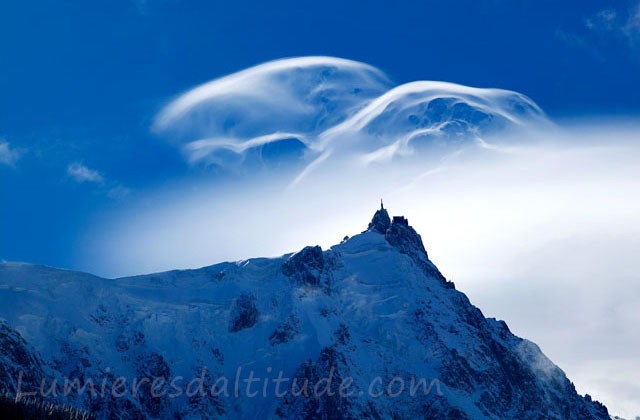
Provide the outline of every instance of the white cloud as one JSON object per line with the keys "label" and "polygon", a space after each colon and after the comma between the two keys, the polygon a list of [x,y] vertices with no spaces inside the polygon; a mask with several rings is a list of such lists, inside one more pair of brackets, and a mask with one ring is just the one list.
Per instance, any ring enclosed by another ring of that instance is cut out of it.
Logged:
{"label": "white cloud", "polygon": [[636,45],[640,40],[640,3],[639,1],[631,11],[623,27],[624,32],[633,44]]}
{"label": "white cloud", "polygon": [[612,8],[603,9],[584,20],[586,28],[596,35],[608,37],[613,36],[621,39],[625,39],[631,47],[636,47],[640,38],[640,2],[632,4],[630,8],[617,10]]}
{"label": "white cloud", "polygon": [[232,132],[241,137],[269,134],[274,127],[278,130],[297,131],[301,128],[310,129],[309,122],[325,118],[320,125],[332,123],[351,107],[358,107],[360,102],[384,92],[391,85],[386,76],[379,70],[364,63],[333,57],[300,57],[272,61],[208,82],[186,92],[170,103],[157,117],[154,124],[156,130],[193,128],[209,133]]}
{"label": "white cloud", "polygon": [[279,148],[290,146],[306,151],[305,157],[311,160],[316,151],[317,139],[323,131],[339,123],[362,108],[370,100],[382,94],[391,87],[391,83],[383,72],[367,64],[333,57],[300,57],[272,61],[205,83],[186,92],[167,105],[155,119],[153,129],[178,144],[190,163],[214,164],[228,168],[237,163],[247,166],[249,160],[245,158],[253,153],[259,162],[264,160],[262,151],[272,147]]}
{"label": "white cloud", "polygon": [[130,195],[131,191],[130,189],[120,184],[119,182],[107,179],[102,173],[97,170],[88,167],[82,163],[78,162],[75,162],[68,165],[67,170],[67,175],[75,181],[79,183],[90,183],[96,185],[101,192],[111,199],[116,200],[121,200]]}
{"label": "white cloud", "polygon": [[635,54],[640,44],[640,1],[632,3],[628,8],[620,7],[616,8],[610,7],[602,9],[584,18],[582,28],[575,31],[569,31],[558,28],[555,32],[556,37],[570,47],[582,50],[590,55],[595,59],[604,62],[609,54],[613,51],[617,51],[622,47]]}
{"label": "white cloud", "polygon": [[15,165],[21,156],[23,152],[20,150],[11,147],[7,141],[0,139],[0,164],[11,166],[15,166]]}
{"label": "white cloud", "polygon": [[331,57],[301,57],[265,63],[195,87],[168,104],[156,118],[153,129],[178,142],[190,163],[202,162],[229,166],[234,161],[249,167],[256,162],[246,158],[255,152],[263,159],[262,149],[294,139],[306,150],[300,157],[303,164],[308,166],[305,173],[334,154],[343,157],[348,151],[359,155],[367,162],[411,153],[415,143],[428,137],[445,137],[455,130],[480,131],[490,125],[513,127],[546,121],[544,114],[532,100],[518,93],[499,89],[483,89],[436,81],[420,81],[393,86],[383,72],[367,64]]}
{"label": "white cloud", "polygon": [[79,183],[83,183],[87,182],[89,183],[104,184],[104,178],[101,173],[96,170],[91,169],[79,162],[75,162],[68,165],[67,170],[67,175]]}
{"label": "white cloud", "polygon": [[618,12],[613,9],[603,9],[598,12],[585,20],[585,24],[589,29],[594,30],[612,30],[616,28],[617,24],[618,16]]}

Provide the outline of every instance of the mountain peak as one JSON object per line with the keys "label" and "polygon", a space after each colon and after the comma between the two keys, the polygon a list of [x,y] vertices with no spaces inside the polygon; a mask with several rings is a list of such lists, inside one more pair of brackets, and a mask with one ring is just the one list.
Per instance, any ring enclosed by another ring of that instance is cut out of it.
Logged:
{"label": "mountain peak", "polygon": [[393,216],[391,224],[385,233],[385,237],[389,243],[397,248],[402,252],[413,256],[422,255],[427,258],[427,253],[423,244],[421,237],[413,227],[409,225],[407,218],[403,216]]}
{"label": "mountain peak", "polygon": [[388,242],[392,245],[398,248],[406,254],[409,249],[427,255],[421,238],[414,228],[410,226],[408,220],[403,216],[396,216],[390,217],[381,200],[380,207],[375,213],[371,221],[368,226],[367,231],[374,231],[384,235]]}
{"label": "mountain peak", "polygon": [[[407,219],[403,216],[396,216],[390,217],[381,200],[380,207],[375,213],[371,221],[368,226],[367,231],[374,231],[385,236],[388,242],[404,253],[413,254],[416,250],[420,254],[427,256],[421,237],[409,224]],[[410,250],[414,252],[407,252]]]}
{"label": "mountain peak", "polygon": [[407,255],[412,258],[417,265],[422,268],[425,273],[440,280],[447,287],[454,288],[453,283],[447,280],[430,260],[420,235],[409,223],[407,218],[403,216],[396,216],[390,217],[381,200],[380,209],[377,210],[368,226],[367,232],[372,231],[383,235],[386,241],[401,253]]}
{"label": "mountain peak", "polygon": [[[85,385],[73,386],[55,402],[93,411],[95,417],[176,418],[407,418],[456,418],[460,419],[545,418],[576,420],[609,420],[607,408],[588,397],[581,397],[565,374],[546,357],[537,346],[512,334],[505,323],[488,318],[445,279],[427,257],[420,237],[403,216],[390,217],[381,204],[368,231],[343,242],[334,249],[324,251],[318,246],[309,246],[296,253],[272,259],[260,258],[190,270],[167,272],[109,281],[75,272],[30,266],[0,264],[0,304],[2,319],[0,326],[0,394],[36,390],[44,393],[59,377]],[[251,392],[249,383],[257,380],[266,385],[261,394]],[[117,397],[120,390],[131,386],[127,398]],[[228,386],[243,385],[232,398]],[[199,380],[198,392],[188,391]],[[124,380],[121,387],[111,380]]]}
{"label": "mountain peak", "polygon": [[376,211],[371,221],[368,226],[368,230],[373,230],[379,233],[384,234],[389,228],[391,224],[391,220],[389,215],[386,209],[384,207],[381,199],[380,209]]}

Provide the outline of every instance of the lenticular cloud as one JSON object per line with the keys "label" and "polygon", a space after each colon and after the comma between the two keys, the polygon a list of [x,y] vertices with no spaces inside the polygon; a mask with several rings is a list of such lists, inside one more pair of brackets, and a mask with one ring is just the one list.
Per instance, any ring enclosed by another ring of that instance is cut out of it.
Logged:
{"label": "lenticular cloud", "polygon": [[224,151],[242,154],[249,150],[286,139],[295,139],[313,150],[313,138],[356,112],[372,99],[381,95],[391,87],[391,83],[383,73],[375,68],[365,64],[342,59],[325,57],[305,57],[268,62],[204,84],[185,93],[169,104],[156,118],[154,129],[167,134],[184,146],[190,160],[201,160],[213,154]]}
{"label": "lenticular cloud", "polygon": [[364,163],[388,160],[412,154],[421,150],[469,143],[493,132],[547,123],[544,113],[532,100],[519,93],[500,89],[481,89],[443,82],[421,81],[395,86],[383,72],[367,64],[333,57],[301,57],[268,62],[206,83],[186,92],[170,103],[156,117],[153,129],[179,145],[189,161],[223,166],[237,164],[268,163],[285,160],[299,162],[306,166],[305,173],[333,156],[354,157]]}

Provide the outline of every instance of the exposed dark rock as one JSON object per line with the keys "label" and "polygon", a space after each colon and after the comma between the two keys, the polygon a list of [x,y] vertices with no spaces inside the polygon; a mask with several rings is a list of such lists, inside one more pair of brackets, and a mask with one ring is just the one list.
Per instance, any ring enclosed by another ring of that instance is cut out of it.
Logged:
{"label": "exposed dark rock", "polygon": [[460,356],[456,350],[453,349],[449,351],[448,355],[443,358],[440,371],[440,378],[449,388],[463,390],[469,393],[473,393],[475,389],[474,377],[477,376],[475,372],[470,366],[466,359]]}
{"label": "exposed dark rock", "polygon": [[379,210],[377,210],[368,226],[368,230],[372,230],[382,234],[384,234],[391,225],[391,221],[388,213],[381,203],[381,206]]}
{"label": "exposed dark rock", "polygon": [[459,420],[472,420],[471,418],[458,408],[450,405],[447,400],[439,398],[435,398],[425,403],[422,414],[424,419],[436,419]]}
{"label": "exposed dark rock", "polygon": [[325,266],[325,262],[323,252],[320,246],[307,246],[300,251],[294,254],[286,261],[282,264],[282,273],[295,280],[300,284],[305,284],[314,286],[318,286],[320,283],[321,274]]}
{"label": "exposed dark rock", "polygon": [[298,286],[307,286],[318,287],[328,294],[332,294],[333,275],[332,270],[336,268],[338,263],[339,253],[331,250],[325,252],[318,246],[309,246],[304,248],[300,251],[290,256],[282,265],[282,270],[283,274],[295,281]]}
{"label": "exposed dark rock", "polygon": [[285,321],[279,325],[273,333],[269,336],[269,341],[272,346],[288,342],[294,338],[299,334],[300,326],[300,322],[299,318],[292,313]]}
{"label": "exposed dark rock", "polygon": [[[138,360],[137,371],[137,378],[140,382],[137,391],[137,398],[145,412],[154,417],[160,416],[165,408],[170,404],[166,395],[168,390],[168,382],[171,377],[171,371],[169,366],[163,357],[156,352],[152,352],[143,356]],[[167,381],[161,386],[153,383],[157,380]],[[143,382],[143,379],[149,380]]]}
{"label": "exposed dark rock", "polygon": [[351,335],[347,326],[343,323],[341,323],[337,330],[334,333],[334,338],[337,344],[344,345],[346,345],[351,339]]}
{"label": "exposed dark rock", "polygon": [[213,418],[217,416],[224,416],[226,409],[223,399],[209,391],[214,387],[214,380],[206,366],[201,366],[196,368],[193,374],[194,381],[187,385],[186,393],[187,397],[187,409],[182,411],[181,414],[185,414],[190,418],[199,418],[206,419]]}
{"label": "exposed dark rock", "polygon": [[256,298],[254,295],[246,294],[241,294],[236,300],[232,309],[229,327],[229,331],[234,333],[244,329],[253,327],[257,322],[259,314],[256,304]]}
{"label": "exposed dark rock", "polygon": [[104,304],[100,304],[97,309],[95,313],[90,316],[92,320],[99,325],[105,327],[110,326],[115,322],[114,316],[110,314],[107,308]]}
{"label": "exposed dark rock", "polygon": [[381,208],[377,210],[368,226],[368,230],[377,232],[385,235],[385,239],[400,252],[409,256],[429,275],[438,279],[449,288],[454,288],[454,284],[446,279],[429,259],[421,237],[409,224],[407,219],[402,216],[394,216],[391,220],[388,213],[381,204]]}
{"label": "exposed dark rock", "polygon": [[213,356],[220,365],[223,365],[225,360],[224,355],[220,349],[218,348],[213,348],[211,351]]}
{"label": "exposed dark rock", "polygon": [[394,216],[393,222],[385,233],[385,237],[390,244],[397,248],[401,252],[415,258],[429,257],[424,247],[421,237],[408,223],[407,219],[401,216]]}
{"label": "exposed dark rock", "polygon": [[339,389],[348,373],[343,372],[346,368],[344,356],[333,347],[324,347],[315,362],[309,360],[300,366],[295,377],[297,396],[289,392],[275,412],[280,418],[319,419],[347,419],[358,418],[355,414],[351,412],[351,403],[346,392],[354,392],[354,390]]}
{"label": "exposed dark rock", "polygon": [[44,377],[43,365],[37,352],[31,348],[19,333],[4,322],[0,321],[0,394],[14,394],[18,389],[18,381],[21,381],[21,391],[26,392],[32,392],[36,390]]}
{"label": "exposed dark rock", "polygon": [[130,348],[140,346],[144,343],[145,339],[144,334],[140,331],[125,330],[116,338],[116,349],[120,352],[124,352],[129,350]]}
{"label": "exposed dark rock", "polygon": [[429,276],[434,277],[440,281],[449,288],[454,288],[453,283],[446,280],[446,279],[429,259],[427,252],[423,244],[421,236],[410,226],[407,219],[402,216],[394,216],[393,221],[385,234],[386,240],[400,252],[411,257],[416,264]]}

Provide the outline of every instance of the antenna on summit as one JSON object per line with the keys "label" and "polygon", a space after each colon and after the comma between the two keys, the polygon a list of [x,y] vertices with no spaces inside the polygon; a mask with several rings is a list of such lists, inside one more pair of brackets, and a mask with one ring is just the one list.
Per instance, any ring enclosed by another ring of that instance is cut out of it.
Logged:
{"label": "antenna on summit", "polygon": [[381,203],[380,201],[381,205],[381,210],[384,209],[383,203],[383,199],[381,197]]}

